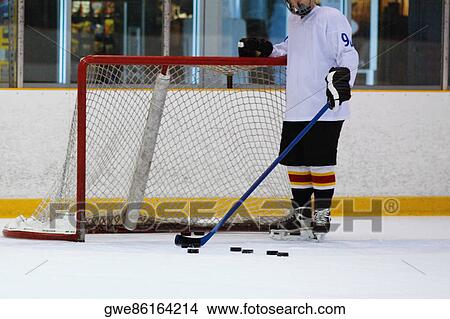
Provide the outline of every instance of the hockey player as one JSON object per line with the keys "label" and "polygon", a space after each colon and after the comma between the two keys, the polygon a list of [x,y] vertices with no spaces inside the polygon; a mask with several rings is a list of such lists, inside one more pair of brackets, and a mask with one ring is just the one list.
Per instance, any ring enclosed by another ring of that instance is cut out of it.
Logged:
{"label": "hockey player", "polygon": [[[273,45],[264,39],[244,38],[239,43],[240,56],[278,57],[287,55],[287,103],[281,141],[280,152],[282,152],[297,135],[328,101],[330,108],[287,156],[281,163],[287,167],[293,198],[293,209],[289,215],[271,226],[272,231],[282,232],[286,235],[297,235],[305,228],[312,229],[314,234],[327,233],[330,228],[330,210],[336,182],[335,171],[338,141],[343,123],[349,116],[349,108],[348,101],[351,96],[350,88],[355,82],[359,58],[353,45],[351,28],[345,16],[334,8],[317,6],[314,0],[284,0],[291,14],[288,19],[288,36],[283,43]],[[314,195],[314,205],[312,206],[312,195]]]}

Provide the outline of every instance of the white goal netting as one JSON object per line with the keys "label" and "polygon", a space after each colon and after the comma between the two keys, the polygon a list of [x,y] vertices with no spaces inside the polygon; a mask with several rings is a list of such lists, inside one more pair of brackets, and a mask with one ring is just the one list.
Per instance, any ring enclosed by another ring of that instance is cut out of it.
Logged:
{"label": "white goal netting", "polygon": [[[87,232],[100,232],[121,231],[123,208],[128,199],[147,121],[152,107],[162,107],[162,120],[156,129],[157,137],[145,188],[144,200],[146,204],[141,209],[136,231],[163,231],[211,228],[261,174],[278,155],[285,101],[285,67],[257,65],[249,66],[227,65],[174,65],[167,68],[170,82],[164,104],[159,106],[151,103],[156,80],[162,69],[160,65],[93,64],[87,66],[86,87],[86,169],[77,166],[77,108],[73,118],[66,158],[61,175],[50,195],[41,204],[34,214],[36,221],[45,222],[55,217],[48,203],[59,203],[59,211],[75,211],[77,188],[76,174],[86,174],[86,228]],[[224,228],[235,230],[260,230],[287,212],[290,190],[285,169],[280,165],[261,185]]]}

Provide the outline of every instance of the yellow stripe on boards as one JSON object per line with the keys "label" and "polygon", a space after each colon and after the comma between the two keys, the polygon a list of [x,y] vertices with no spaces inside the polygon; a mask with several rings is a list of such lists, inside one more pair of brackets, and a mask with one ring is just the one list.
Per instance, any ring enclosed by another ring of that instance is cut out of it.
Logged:
{"label": "yellow stripe on boards", "polygon": [[[379,197],[376,196],[372,197],[337,197],[333,199],[333,205],[332,216],[372,216],[378,214],[377,209],[379,209],[383,216],[450,216],[450,196],[419,196],[415,197],[409,196],[387,196]],[[42,199],[0,199],[0,218],[14,218],[19,215],[30,216],[38,206]],[[149,199],[146,201],[156,206],[157,204],[171,202],[214,201],[218,201],[216,206],[220,210],[220,214],[226,212],[237,199],[235,198],[214,198],[210,199],[204,198],[192,199]],[[247,208],[251,213],[264,215],[276,216],[280,215],[280,210],[265,210],[261,209],[262,205],[267,201],[285,201],[286,208],[291,199],[259,198],[252,198],[245,202]]]}
{"label": "yellow stripe on boards", "polygon": [[42,199],[0,199],[0,218],[14,218],[20,215],[24,215],[29,217],[33,211],[37,208]]}

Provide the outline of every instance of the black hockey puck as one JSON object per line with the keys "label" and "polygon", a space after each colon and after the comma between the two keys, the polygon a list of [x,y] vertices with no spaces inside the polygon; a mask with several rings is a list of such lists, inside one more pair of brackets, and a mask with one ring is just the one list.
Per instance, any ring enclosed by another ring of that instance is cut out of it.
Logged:
{"label": "black hockey puck", "polygon": [[253,249],[243,249],[242,252],[244,254],[252,254],[254,252]]}
{"label": "black hockey puck", "polygon": [[275,257],[278,253],[278,251],[270,250],[269,249],[266,253],[266,255],[275,255]]}
{"label": "black hockey puck", "polygon": [[194,235],[197,236],[204,236],[205,232],[199,231],[194,231]]}
{"label": "black hockey puck", "polygon": [[242,250],[242,248],[240,247],[230,247],[230,252],[241,252]]}
{"label": "black hockey puck", "polygon": [[187,231],[179,233],[183,236],[191,236],[191,232]]}
{"label": "black hockey puck", "polygon": [[289,253],[287,252],[278,252],[277,255],[279,257],[288,257],[289,255]]}
{"label": "black hockey puck", "polygon": [[199,249],[198,249],[191,248],[186,251],[190,254],[197,254],[199,253]]}

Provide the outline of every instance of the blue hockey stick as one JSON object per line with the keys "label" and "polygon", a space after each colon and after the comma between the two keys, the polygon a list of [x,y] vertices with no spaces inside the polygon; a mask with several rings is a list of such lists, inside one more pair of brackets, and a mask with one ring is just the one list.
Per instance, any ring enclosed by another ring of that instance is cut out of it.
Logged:
{"label": "blue hockey stick", "polygon": [[202,237],[195,238],[177,234],[175,238],[175,243],[177,246],[200,247],[206,244],[243,203],[255,190],[275,168],[287,155],[315,124],[327,110],[329,107],[329,103],[328,103],[322,107],[322,108],[310,122],[296,137],[265,171],[251,186],[231,208],[227,213],[211,231]]}

